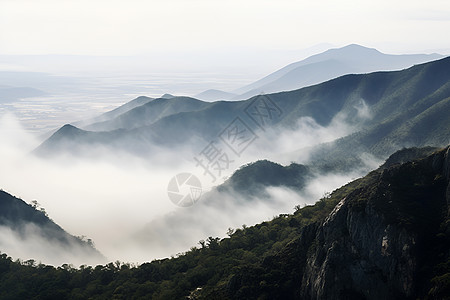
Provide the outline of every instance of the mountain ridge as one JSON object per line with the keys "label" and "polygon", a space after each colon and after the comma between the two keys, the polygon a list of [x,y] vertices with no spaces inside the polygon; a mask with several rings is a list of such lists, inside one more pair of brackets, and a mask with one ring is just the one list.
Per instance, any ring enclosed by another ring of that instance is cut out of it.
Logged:
{"label": "mountain ridge", "polygon": [[[442,139],[449,134],[447,126],[444,126],[444,130],[438,131],[435,124],[428,122],[435,114],[441,125],[445,123],[445,114],[448,110],[448,97],[450,97],[450,79],[447,70],[450,66],[450,58],[445,58],[440,60],[415,66],[402,71],[378,72],[360,75],[347,75],[316,85],[293,91],[264,95],[271,101],[280,107],[283,113],[282,118],[273,121],[273,128],[294,128],[300,118],[311,117],[320,126],[329,126],[332,120],[340,115],[344,121],[358,127],[358,132],[353,134],[360,137],[346,137],[353,140],[352,144],[359,143],[364,146],[362,150],[371,151],[371,143],[380,142],[383,138],[388,141],[394,139],[394,128],[399,133],[410,132],[410,143],[404,146],[423,146],[427,143],[438,143],[434,146],[442,146],[448,142]],[[96,132],[97,140],[117,145],[122,141],[133,139],[137,147],[144,149],[150,144],[175,145],[185,142],[187,137],[194,137],[207,141],[217,136],[234,117],[240,116],[245,123],[254,124],[243,112],[249,105],[258,100],[258,96],[244,101],[219,101],[211,103],[198,100],[202,107],[198,110],[187,111],[165,116],[149,125],[120,131]],[[51,150],[58,144],[52,136],[40,146]],[[378,155],[387,155],[398,149],[386,147],[374,152]],[[428,125],[415,132],[413,130],[413,123],[404,122],[408,119],[415,119],[415,123]],[[89,143],[89,139],[70,141],[76,144]],[[423,134],[430,126],[435,129],[428,131],[428,137]],[[107,136],[114,137],[114,140],[109,140]],[[442,138],[433,136],[439,133]],[[134,109],[140,110],[142,106]]]}
{"label": "mountain ridge", "polygon": [[204,102],[190,97],[177,97],[173,96],[169,97],[160,97],[162,98],[153,99],[130,109],[108,120],[91,124],[85,127],[86,130],[99,131],[109,131],[117,129],[131,129],[143,126],[150,125],[163,117],[182,112],[194,111],[202,108],[205,104]]}
{"label": "mountain ridge", "polygon": [[[340,48],[333,48],[311,56],[303,60],[292,63],[250,84],[233,91],[232,92],[240,95],[233,100],[248,98],[261,93],[271,93],[292,90],[316,84],[350,73],[366,73],[378,71],[387,71],[400,70],[415,65],[444,57],[438,54],[413,54],[399,55],[385,54],[373,48],[370,48],[355,44],[351,44]],[[319,66],[328,60],[333,60],[337,63],[334,69],[328,69],[325,67],[315,70],[315,64]],[[344,67],[341,71],[336,66],[342,66]],[[288,84],[283,84],[285,80]],[[316,77],[311,77],[311,74]]]}

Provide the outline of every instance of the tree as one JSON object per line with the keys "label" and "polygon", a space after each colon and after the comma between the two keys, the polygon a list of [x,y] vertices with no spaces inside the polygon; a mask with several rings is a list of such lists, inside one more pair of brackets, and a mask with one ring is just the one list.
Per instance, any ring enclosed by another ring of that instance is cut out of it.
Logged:
{"label": "tree", "polygon": [[230,227],[230,229],[229,227],[226,234],[230,237],[235,233],[235,230],[234,229]]}
{"label": "tree", "polygon": [[213,237],[208,237],[207,240],[207,246],[212,250],[217,250],[219,248],[219,244],[220,238],[216,237],[215,238]]}

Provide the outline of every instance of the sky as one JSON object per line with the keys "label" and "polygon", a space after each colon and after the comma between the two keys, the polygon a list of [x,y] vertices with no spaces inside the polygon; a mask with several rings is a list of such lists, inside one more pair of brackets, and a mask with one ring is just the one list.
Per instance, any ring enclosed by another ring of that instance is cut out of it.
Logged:
{"label": "sky", "polygon": [[354,43],[376,48],[384,52],[395,53],[421,52],[450,49],[449,41],[445,37],[450,27],[450,2],[443,0],[420,1],[414,0],[386,1],[372,1],[348,0],[344,1],[244,0],[125,0],[0,0],[0,54],[61,54],[84,55],[152,55],[154,59],[191,52],[210,55],[227,52],[238,56],[250,52],[266,52],[280,50],[301,50],[324,42],[339,46]]}

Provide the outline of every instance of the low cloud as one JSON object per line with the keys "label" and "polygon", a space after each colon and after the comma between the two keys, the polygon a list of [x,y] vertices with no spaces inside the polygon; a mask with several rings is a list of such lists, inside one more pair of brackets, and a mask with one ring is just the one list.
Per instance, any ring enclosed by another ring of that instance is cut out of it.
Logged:
{"label": "low cloud", "polygon": [[[117,260],[133,262],[142,262],[175,254],[187,250],[209,236],[225,236],[227,229],[255,224],[283,213],[292,213],[295,206],[314,203],[324,194],[359,176],[365,172],[356,170],[354,174],[328,175],[310,181],[301,194],[283,187],[270,187],[265,190],[266,198],[243,196],[237,193],[214,193],[214,201],[207,201],[202,197],[198,203],[188,208],[177,207],[168,199],[167,186],[171,178],[181,172],[194,173],[202,183],[204,194],[243,164],[265,158],[287,164],[291,158],[284,153],[335,139],[351,132],[355,129],[337,116],[327,127],[320,126],[310,118],[303,118],[298,121],[297,127],[289,131],[268,130],[246,150],[241,157],[237,157],[223,177],[214,182],[196,165],[189,147],[172,149],[158,148],[145,159],[103,148],[94,149],[96,159],[68,155],[50,159],[44,159],[29,154],[40,142],[25,132],[13,116],[2,116],[0,120],[0,162],[2,167],[0,171],[0,187],[29,203],[35,199],[44,207],[52,219],[71,234],[78,236],[84,235],[94,240],[98,250],[111,261]],[[30,237],[24,241],[18,239],[4,227],[0,236],[9,246],[14,256],[25,259],[32,258],[59,265],[65,258],[70,263],[89,262],[89,258],[79,254],[55,260],[52,250],[37,244],[38,251],[32,252],[33,247],[20,247],[14,245],[32,245],[37,241]]]}
{"label": "low cloud", "polygon": [[23,261],[34,260],[37,264],[41,263],[55,265],[61,265],[65,263],[69,263],[78,266],[85,264],[91,265],[102,264],[108,262],[100,255],[95,255],[89,248],[85,247],[74,241],[62,241],[56,238],[53,239],[48,236],[48,231],[32,223],[21,224],[20,230],[16,230],[6,226],[0,226],[0,248],[2,252],[7,254],[15,259],[19,259]]}

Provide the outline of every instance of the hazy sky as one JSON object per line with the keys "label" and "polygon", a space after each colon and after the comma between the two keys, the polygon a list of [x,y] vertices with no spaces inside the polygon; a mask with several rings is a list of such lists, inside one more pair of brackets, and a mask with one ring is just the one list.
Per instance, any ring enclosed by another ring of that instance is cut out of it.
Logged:
{"label": "hazy sky", "polygon": [[0,0],[0,54],[52,54],[131,55],[141,54],[164,55],[195,51],[209,53],[229,51],[253,51],[257,48],[263,51],[303,49],[324,42],[339,46],[351,43],[357,43],[391,53],[425,52],[431,50],[450,49],[450,42],[446,37],[450,28],[450,2],[445,0],[418,1],[414,0],[386,1],[364,1],[358,0],[337,1],[325,0],[319,1],[269,0],[229,0],[225,1],[211,0]]}
{"label": "hazy sky", "polygon": [[[83,82],[76,82],[77,91],[73,92],[64,86],[64,95],[58,94],[53,100],[77,105],[61,108],[70,115],[53,113],[54,122],[67,122],[87,117],[83,112],[100,113],[93,105],[102,109],[128,101],[139,95],[158,96],[165,93],[194,95],[210,88],[231,91],[250,83],[286,65],[331,48],[344,46],[353,43],[375,48],[388,54],[437,52],[450,55],[450,40],[446,38],[450,28],[450,0],[355,1],[234,0],[219,1],[215,0],[0,0],[0,71],[20,71],[43,72],[62,76],[88,77],[102,93]],[[39,88],[52,95],[54,91],[21,77],[15,82],[0,82],[4,85]],[[28,117],[29,113],[36,119],[36,107],[22,101],[15,104],[25,106],[25,112],[16,112],[22,121],[36,122]],[[49,106],[50,101],[47,95],[42,101],[46,101],[45,111],[54,110],[56,105]],[[80,112],[80,100],[90,104]],[[106,96],[105,90],[112,92]]]}

